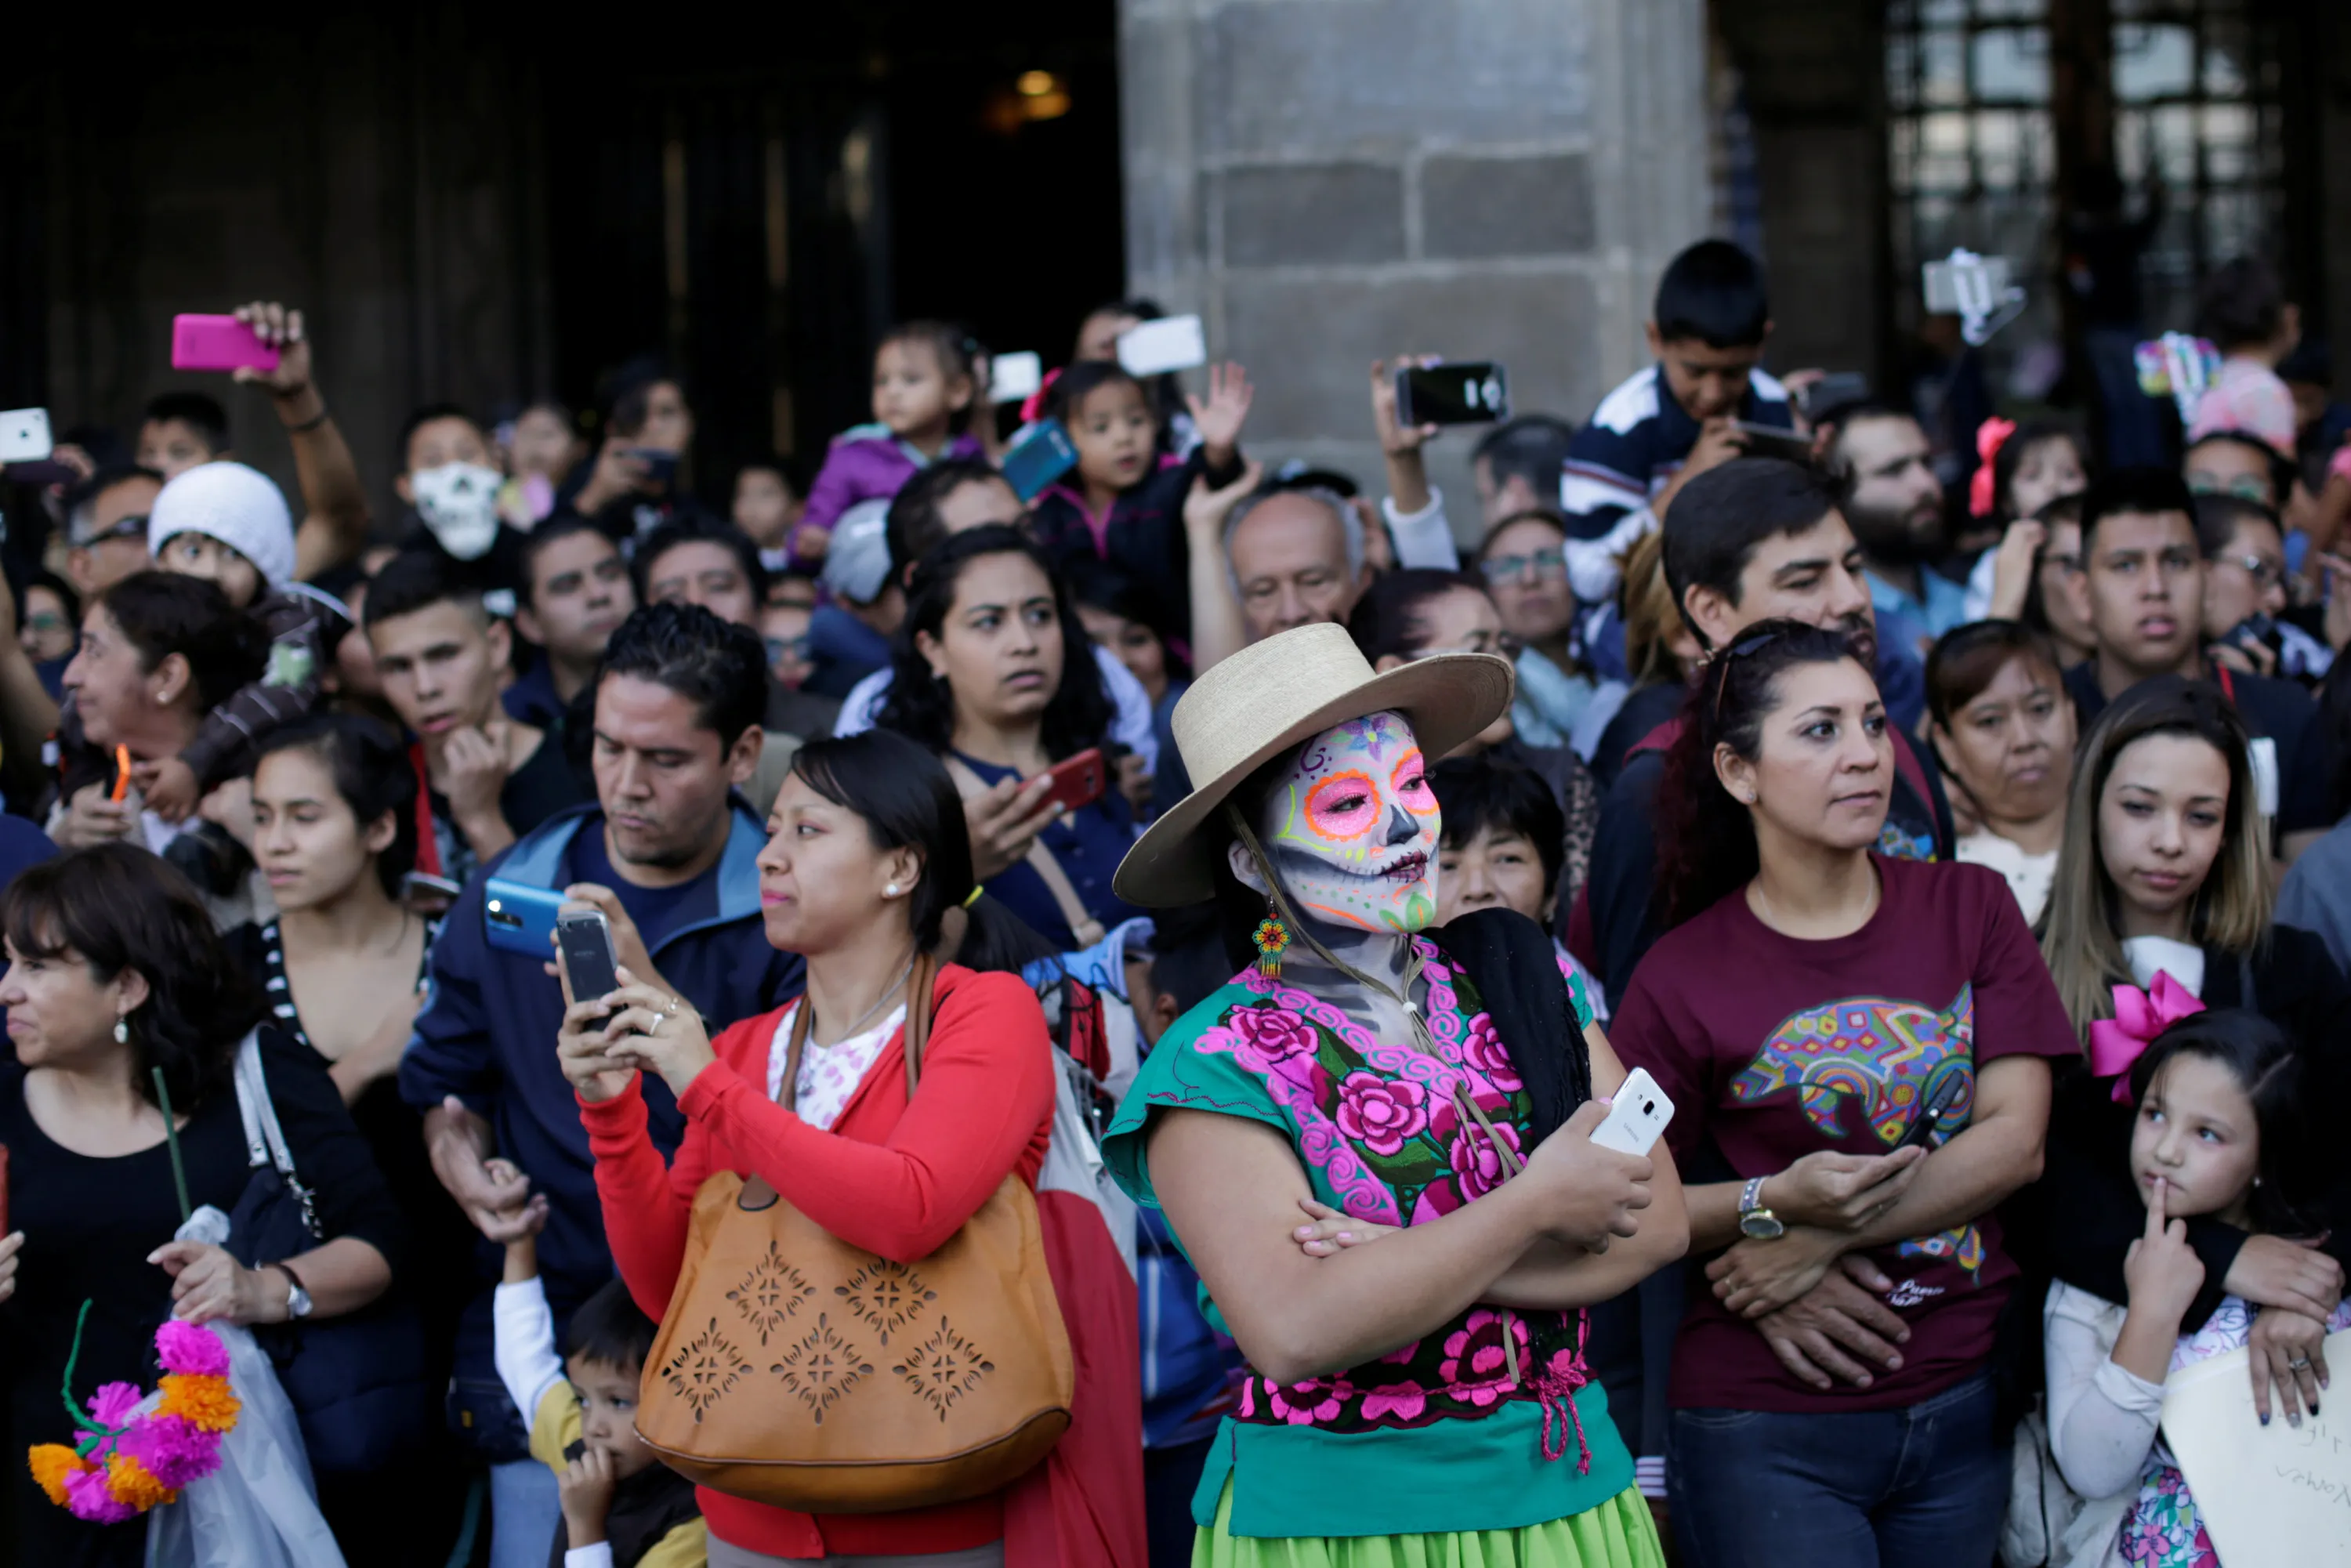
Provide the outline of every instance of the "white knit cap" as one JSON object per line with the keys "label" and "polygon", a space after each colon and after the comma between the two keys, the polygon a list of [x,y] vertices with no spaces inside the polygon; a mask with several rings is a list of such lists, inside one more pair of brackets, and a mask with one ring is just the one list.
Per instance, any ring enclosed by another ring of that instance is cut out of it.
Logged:
{"label": "white knit cap", "polygon": [[285,498],[276,484],[255,468],[232,461],[214,461],[188,469],[165,485],[151,507],[149,526],[150,553],[160,558],[165,541],[181,532],[199,532],[237,550],[254,564],[270,589],[282,589],[293,575],[295,565],[295,526]]}

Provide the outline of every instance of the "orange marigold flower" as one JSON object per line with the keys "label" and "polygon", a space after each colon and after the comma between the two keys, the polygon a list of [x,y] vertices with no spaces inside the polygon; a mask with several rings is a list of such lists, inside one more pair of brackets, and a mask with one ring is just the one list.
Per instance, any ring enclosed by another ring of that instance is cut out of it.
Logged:
{"label": "orange marigold flower", "polygon": [[225,1432],[233,1427],[241,1406],[225,1378],[212,1375],[166,1374],[158,1380],[162,1397],[154,1414],[158,1416],[179,1416],[201,1430]]}
{"label": "orange marigold flower", "polygon": [[176,1501],[177,1492],[166,1487],[134,1457],[117,1452],[110,1460],[107,1467],[109,1491],[118,1502],[142,1511],[158,1505]]}
{"label": "orange marigold flower", "polygon": [[68,1505],[65,1484],[68,1477],[93,1469],[72,1448],[58,1444],[42,1444],[29,1448],[28,1459],[31,1475],[54,1505],[63,1507]]}

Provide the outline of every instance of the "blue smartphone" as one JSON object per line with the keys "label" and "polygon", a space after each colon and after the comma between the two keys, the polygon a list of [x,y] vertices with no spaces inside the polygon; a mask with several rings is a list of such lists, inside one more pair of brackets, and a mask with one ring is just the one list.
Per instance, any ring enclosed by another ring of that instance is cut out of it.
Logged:
{"label": "blue smartphone", "polygon": [[1017,434],[1000,464],[1003,476],[1014,487],[1024,505],[1032,502],[1042,491],[1075,465],[1079,456],[1069,435],[1058,419],[1042,419]]}
{"label": "blue smartphone", "polygon": [[492,878],[486,883],[484,915],[486,939],[492,946],[545,961],[554,957],[552,940],[559,910],[565,901],[561,893]]}

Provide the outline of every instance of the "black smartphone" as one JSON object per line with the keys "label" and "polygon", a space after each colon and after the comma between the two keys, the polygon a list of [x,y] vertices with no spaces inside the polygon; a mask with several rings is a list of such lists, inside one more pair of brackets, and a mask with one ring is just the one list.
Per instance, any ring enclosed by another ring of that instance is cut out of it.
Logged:
{"label": "black smartphone", "polygon": [[645,465],[645,481],[666,488],[674,485],[679,465],[679,455],[674,453],[647,448],[632,448],[625,450],[624,455],[637,459]]}
{"label": "black smartphone", "polygon": [[619,988],[616,959],[608,922],[601,911],[569,911],[559,915],[555,929],[560,964],[569,981],[575,1002],[603,996]]}
{"label": "black smartphone", "polygon": [[1440,362],[1429,366],[1406,366],[1395,371],[1398,425],[1407,429],[1432,423],[1442,425],[1497,422],[1510,417],[1506,367],[1495,361]]}
{"label": "black smartphone", "polygon": [[1916,1145],[1932,1150],[1946,1142],[1956,1129],[1944,1126],[1954,1120],[1959,1104],[1969,1094],[1968,1074],[1956,1071],[1945,1074],[1931,1089],[1929,1094],[1896,1148]]}
{"label": "black smartphone", "polygon": [[2278,653],[2283,644],[2274,619],[2265,613],[2257,612],[2241,621],[2220,638],[2223,643],[2243,649],[2257,643],[2265,647],[2273,653]]}
{"label": "black smartphone", "polygon": [[1748,451],[1754,455],[1775,456],[1801,462],[1809,460],[1813,446],[1812,438],[1790,429],[1743,420],[1732,420],[1731,427],[1745,436]]}
{"label": "black smartphone", "polygon": [[1831,372],[1803,388],[1795,397],[1796,405],[1808,422],[1818,423],[1825,415],[1869,400],[1871,393],[1867,377],[1860,372]]}

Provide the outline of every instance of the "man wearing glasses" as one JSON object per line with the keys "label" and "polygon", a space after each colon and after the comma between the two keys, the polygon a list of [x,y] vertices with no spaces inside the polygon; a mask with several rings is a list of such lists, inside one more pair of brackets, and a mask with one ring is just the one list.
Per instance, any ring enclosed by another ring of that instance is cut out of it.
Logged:
{"label": "man wearing glasses", "polygon": [[124,578],[147,568],[151,562],[147,535],[149,512],[163,483],[162,475],[145,467],[119,467],[101,471],[84,484],[69,502],[66,575],[78,593],[86,600]]}
{"label": "man wearing glasses", "polygon": [[2196,531],[2206,561],[2202,630],[2215,660],[2251,674],[2314,680],[2325,676],[2334,659],[2333,650],[2300,627],[2280,619],[2288,608],[2285,552],[2278,514],[2261,502],[2233,494],[2199,494],[2195,503]]}

